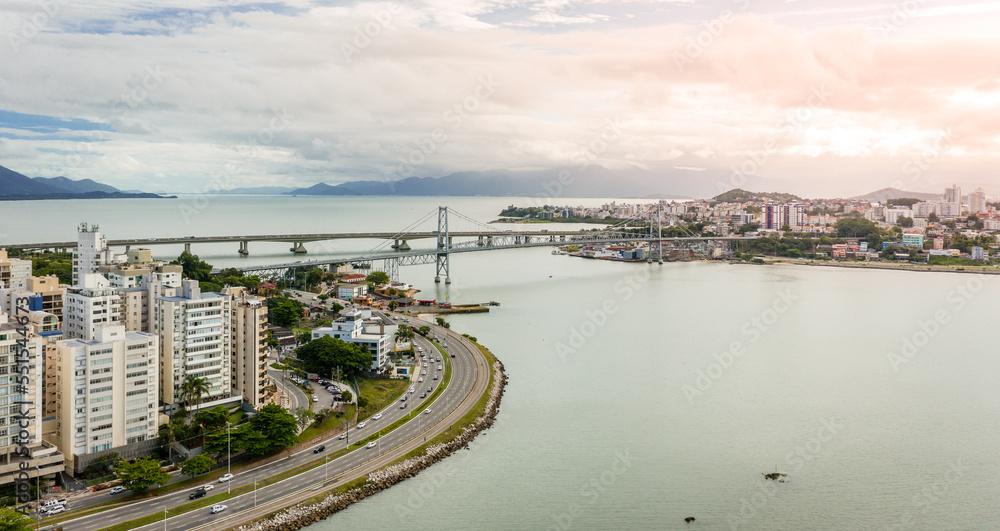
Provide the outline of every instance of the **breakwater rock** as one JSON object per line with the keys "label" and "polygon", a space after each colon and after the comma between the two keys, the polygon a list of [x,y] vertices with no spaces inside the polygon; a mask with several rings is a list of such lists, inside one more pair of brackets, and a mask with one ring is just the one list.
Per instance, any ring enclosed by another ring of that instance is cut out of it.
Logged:
{"label": "breakwater rock", "polygon": [[411,458],[370,473],[364,485],[343,493],[329,495],[318,502],[298,505],[288,508],[255,522],[232,528],[241,531],[294,531],[326,518],[350,505],[406,479],[413,477],[423,470],[466,446],[481,433],[490,428],[493,424],[499,411],[499,407],[507,382],[506,374],[502,363],[497,359],[492,366],[493,380],[484,412],[469,425],[463,428],[462,433],[450,442],[428,446],[423,455]]}

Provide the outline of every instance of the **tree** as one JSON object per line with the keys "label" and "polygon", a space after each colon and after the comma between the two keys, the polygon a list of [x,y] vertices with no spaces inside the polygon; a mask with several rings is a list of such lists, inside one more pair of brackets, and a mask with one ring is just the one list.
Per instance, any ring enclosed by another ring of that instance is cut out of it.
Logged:
{"label": "tree", "polygon": [[395,338],[397,342],[401,341],[405,341],[414,338],[414,333],[413,329],[409,326],[405,325],[399,325],[395,334]]}
{"label": "tree", "polygon": [[182,474],[192,477],[200,475],[209,472],[216,462],[204,454],[199,454],[184,461],[181,466],[181,470]]}
{"label": "tree", "polygon": [[303,364],[307,371],[325,375],[332,374],[333,367],[340,367],[345,376],[357,375],[371,367],[371,356],[366,350],[359,346],[328,336],[324,336],[299,347],[296,351],[296,356]]}
{"label": "tree", "polygon": [[866,237],[870,234],[879,234],[878,228],[874,222],[857,216],[848,216],[838,220],[835,226],[840,237]]}
{"label": "tree", "polygon": [[350,403],[351,402],[353,397],[352,393],[348,390],[344,390],[343,392],[342,390],[341,400],[346,403]]}
{"label": "tree", "polygon": [[430,327],[425,325],[418,328],[417,330],[422,336],[426,336],[431,331]]}
{"label": "tree", "polygon": [[446,322],[443,318],[439,317],[436,318],[436,323],[440,326],[450,329],[450,323]]}
{"label": "tree", "polygon": [[317,296],[317,299],[321,301],[325,301],[329,299],[331,297],[327,294],[321,294]]}
{"label": "tree", "polygon": [[928,215],[927,219],[928,223],[936,223],[940,221],[940,220],[936,213],[932,212]]}
{"label": "tree", "polygon": [[181,385],[180,393],[183,401],[189,405],[194,403],[196,407],[199,406],[204,396],[210,392],[210,382],[205,378],[192,375],[188,375]]}
{"label": "tree", "polygon": [[288,327],[294,326],[303,315],[304,306],[297,301],[281,297],[272,297],[267,299],[268,313],[268,317],[271,323],[279,326]]}
{"label": "tree", "polygon": [[311,331],[307,330],[296,336],[296,340],[299,345],[303,345],[311,341],[312,337]]}
{"label": "tree", "polygon": [[332,303],[330,307],[332,311],[336,314],[340,312],[345,307],[337,303]]}
{"label": "tree", "polygon": [[902,216],[897,219],[897,226],[904,228],[908,228],[913,227],[914,223],[913,219],[909,217]]}
{"label": "tree", "polygon": [[248,422],[250,429],[262,434],[268,443],[269,447],[265,453],[269,453],[298,443],[297,418],[278,404],[269,404],[260,409],[257,415]]}
{"label": "tree", "polygon": [[177,259],[171,262],[173,264],[178,264],[182,266],[182,271],[185,278],[201,281],[208,281],[211,277],[212,265],[200,260],[198,256],[194,255],[185,250]]}
{"label": "tree", "polygon": [[210,432],[217,431],[225,427],[230,413],[226,407],[221,405],[211,409],[198,412],[193,419],[194,424],[201,426],[203,430]]}
{"label": "tree", "polygon": [[380,271],[375,271],[366,276],[366,281],[376,286],[381,286],[390,283],[390,279],[387,273]]}
{"label": "tree", "polygon": [[10,507],[4,507],[0,509],[0,531],[28,531],[34,527],[34,522],[27,516]]}
{"label": "tree", "polygon": [[170,477],[168,473],[162,471],[158,462],[152,456],[147,458],[137,459],[130,463],[124,460],[120,460],[115,468],[115,474],[121,481],[121,486],[136,493],[143,493],[151,487],[160,484],[164,484],[169,481]]}
{"label": "tree", "polygon": [[306,279],[307,286],[313,286],[318,284],[322,280],[323,272],[320,268],[314,268],[308,272]]}
{"label": "tree", "polygon": [[309,408],[299,406],[296,410],[295,416],[296,416],[298,426],[302,429],[304,429],[317,417]]}

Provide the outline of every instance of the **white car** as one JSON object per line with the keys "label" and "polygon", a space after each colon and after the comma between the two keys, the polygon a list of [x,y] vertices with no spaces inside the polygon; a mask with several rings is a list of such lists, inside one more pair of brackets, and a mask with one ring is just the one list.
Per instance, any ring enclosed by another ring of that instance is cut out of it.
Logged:
{"label": "white car", "polygon": [[206,491],[209,491],[214,489],[214,485],[210,484],[207,484],[200,487],[200,488]]}
{"label": "white car", "polygon": [[216,504],[211,507],[210,513],[213,514],[219,513],[225,511],[227,508],[227,506],[223,504]]}
{"label": "white car", "polygon": [[443,368],[442,365],[438,365],[437,369],[440,370],[444,369]]}
{"label": "white car", "polygon": [[431,413],[431,409],[429,408],[428,408],[424,410],[424,414],[429,414]]}
{"label": "white car", "polygon": [[227,482],[233,479],[233,475],[229,473],[227,473],[219,478],[218,482],[220,483]]}
{"label": "white car", "polygon": [[[121,486],[116,486],[110,490],[110,495],[115,495],[123,492],[127,489]],[[44,507],[45,505],[49,505],[49,502],[47,502],[42,506]],[[53,505],[54,504],[54,500],[49,500],[53,501]]]}
{"label": "white car", "polygon": [[343,433],[337,438],[342,440],[346,438],[346,433]]}
{"label": "white car", "polygon": [[383,414],[379,413],[375,413],[377,414],[373,415],[371,420],[377,420],[381,418]]}
{"label": "white car", "polygon": [[319,397],[315,395],[313,395],[313,402],[317,402],[319,401]]}
{"label": "white car", "polygon": [[366,425],[366,423],[365,422],[361,422],[357,425],[357,429],[361,429],[365,427]]}
{"label": "white car", "polygon": [[376,446],[376,442],[374,441],[367,443],[366,448],[369,449],[373,448]]}
{"label": "white car", "polygon": [[422,383],[424,380],[423,376],[418,379],[418,383]]}
{"label": "white car", "polygon": [[409,393],[412,394],[415,392],[415,387],[411,387],[409,390]]}
{"label": "white car", "polygon": [[65,511],[66,509],[64,505],[55,505],[48,508],[46,512],[49,516],[61,513]]}
{"label": "white car", "polygon": [[428,370],[427,372],[427,370],[423,370],[422,373],[422,375],[427,375]]}

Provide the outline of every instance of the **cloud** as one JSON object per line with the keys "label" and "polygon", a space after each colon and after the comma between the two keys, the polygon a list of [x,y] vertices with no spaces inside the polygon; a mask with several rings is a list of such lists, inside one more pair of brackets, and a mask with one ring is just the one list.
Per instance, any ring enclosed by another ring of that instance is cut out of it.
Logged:
{"label": "cloud", "polygon": [[[331,8],[301,1],[268,4],[236,2],[234,6],[190,0],[129,3],[94,0],[84,9],[71,2],[16,52],[0,41],[0,110],[60,123],[100,124],[98,139],[69,134],[39,135],[25,124],[0,121],[0,155],[22,174],[90,178],[114,185],[164,179],[179,191],[192,190],[228,163],[239,162],[245,186],[382,179],[437,129],[447,136],[417,175],[498,168],[537,168],[567,165],[611,118],[626,123],[622,135],[601,154],[601,165],[727,169],[770,140],[778,147],[761,177],[797,183],[801,194],[828,188],[830,174],[842,186],[862,186],[874,179],[897,180],[903,158],[944,129],[955,131],[954,151],[935,168],[959,168],[978,180],[996,163],[1000,124],[1000,44],[994,34],[974,29],[959,36],[917,31],[925,19],[954,21],[960,10],[936,13],[929,7],[887,40],[869,29],[893,7],[846,2],[831,10],[798,1],[794,11],[734,12],[720,25],[710,26],[723,12],[695,2],[513,2],[428,0],[420,3],[365,2]],[[485,75],[500,85],[454,125],[455,108],[470,98]],[[13,2],[0,7],[0,22],[15,29],[33,14],[33,3]],[[993,12],[968,8],[966,16],[997,21]],[[293,116],[281,130],[271,130],[277,112]],[[807,105],[816,90],[829,94],[819,107]],[[565,17],[545,27],[539,16]],[[657,17],[665,13],[677,14],[678,24]],[[809,114],[788,129],[789,116]],[[812,12],[810,24],[792,24]],[[677,54],[691,61],[678,69]]]}

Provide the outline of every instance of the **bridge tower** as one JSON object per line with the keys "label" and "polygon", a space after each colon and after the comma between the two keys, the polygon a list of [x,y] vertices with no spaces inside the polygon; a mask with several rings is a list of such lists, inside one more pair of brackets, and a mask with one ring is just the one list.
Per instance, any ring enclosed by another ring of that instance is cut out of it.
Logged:
{"label": "bridge tower", "polygon": [[448,207],[439,207],[438,218],[437,243],[436,270],[435,283],[440,283],[442,272],[444,273],[445,283],[451,284],[450,271],[450,251],[451,241],[448,230]]}

